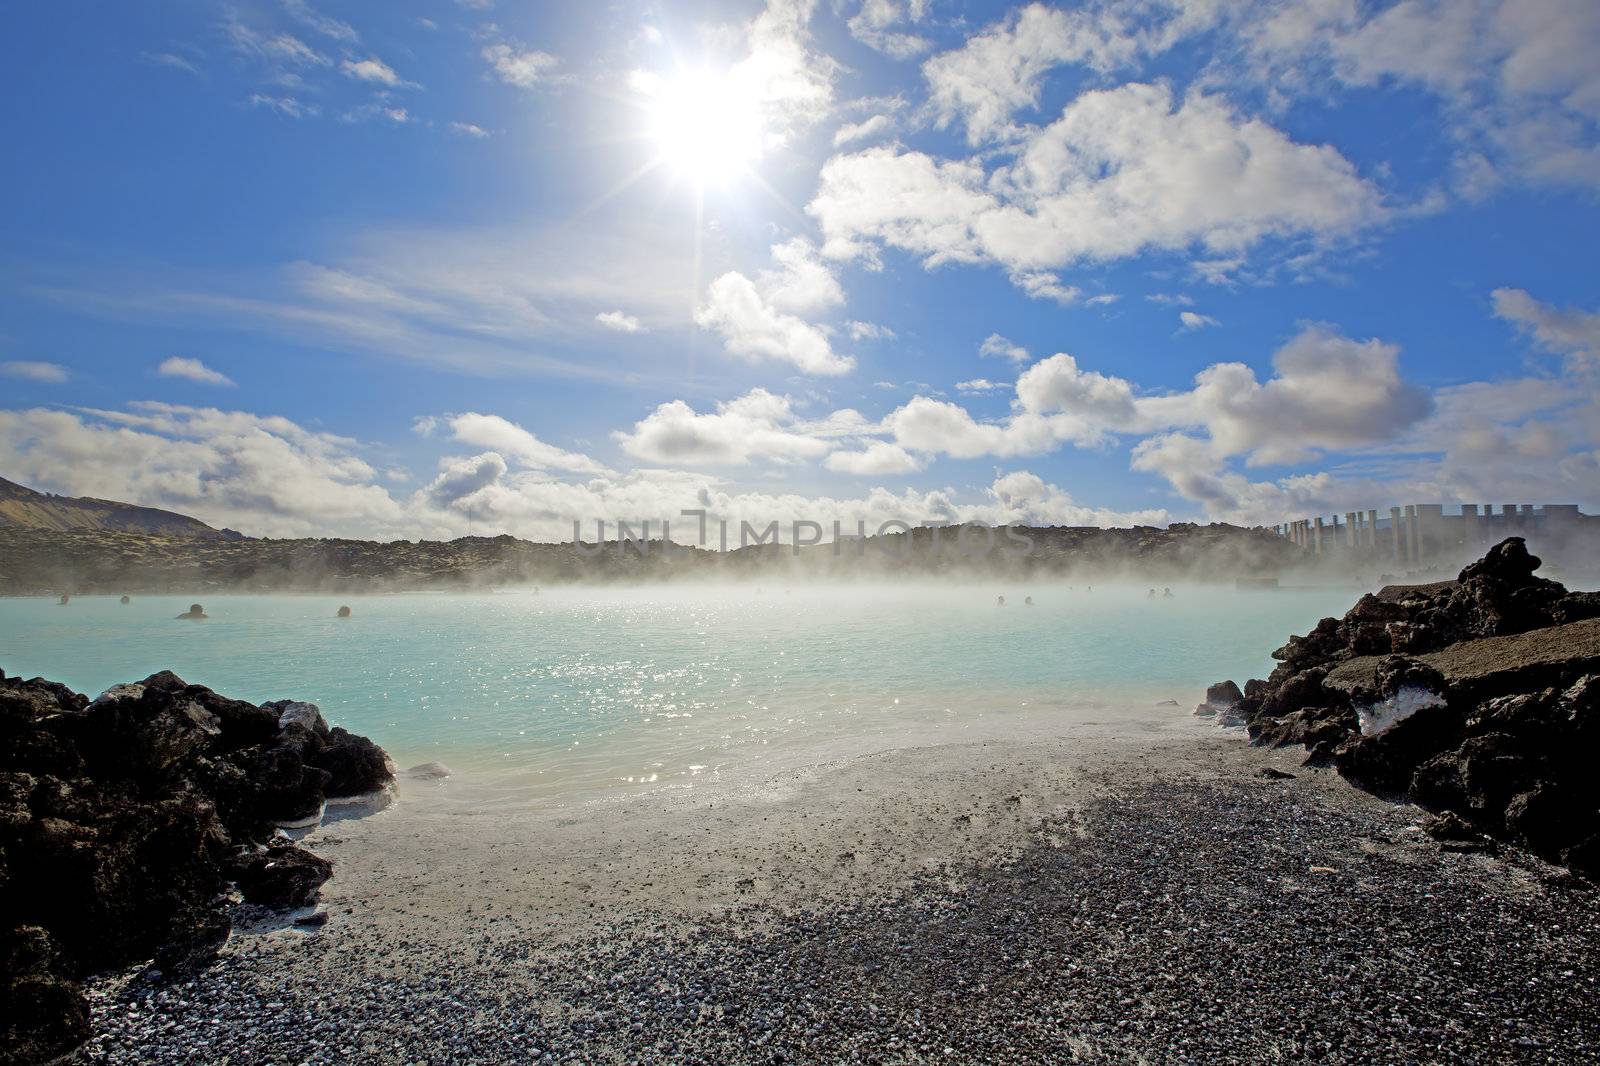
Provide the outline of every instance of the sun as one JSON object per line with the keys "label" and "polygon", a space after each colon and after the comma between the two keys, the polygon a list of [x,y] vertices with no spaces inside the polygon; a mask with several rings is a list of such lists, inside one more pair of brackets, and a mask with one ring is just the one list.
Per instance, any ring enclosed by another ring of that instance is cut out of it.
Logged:
{"label": "sun", "polygon": [[649,136],[656,146],[659,161],[676,174],[700,184],[725,184],[747,172],[769,145],[757,97],[734,76],[701,70],[682,72],[671,78],[636,74],[633,87],[645,96]]}

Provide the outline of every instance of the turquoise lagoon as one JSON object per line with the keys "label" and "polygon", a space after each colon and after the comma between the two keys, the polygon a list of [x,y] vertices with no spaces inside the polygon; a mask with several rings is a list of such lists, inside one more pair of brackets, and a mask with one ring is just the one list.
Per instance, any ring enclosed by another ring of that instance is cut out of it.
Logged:
{"label": "turquoise lagoon", "polygon": [[[1187,586],[1152,601],[1144,587],[1039,585],[1030,589],[970,586],[563,589],[377,596],[205,596],[206,622],[179,621],[192,597],[80,597],[63,607],[48,599],[0,599],[0,668],[13,675],[43,675],[90,694],[162,669],[251,702],[290,697],[317,702],[332,721],[375,738],[403,766],[434,760],[520,795],[658,786],[899,746],[1079,729],[1138,730],[1185,723],[1208,682],[1266,675],[1272,648],[1353,603],[1358,590],[1347,587],[1253,591]],[[352,619],[334,617],[341,603],[353,607]]]}

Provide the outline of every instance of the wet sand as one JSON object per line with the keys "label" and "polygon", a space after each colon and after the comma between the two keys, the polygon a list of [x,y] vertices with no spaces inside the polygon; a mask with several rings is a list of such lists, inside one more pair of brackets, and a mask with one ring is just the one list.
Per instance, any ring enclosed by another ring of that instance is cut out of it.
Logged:
{"label": "wet sand", "polygon": [[[1446,853],[1416,830],[1421,812],[1358,792],[1327,771],[1300,769],[1295,753],[1262,751],[1175,712],[1157,725],[1041,741],[944,744],[862,755],[760,778],[533,809],[490,803],[465,779],[402,780],[400,803],[373,816],[323,825],[304,842],[337,864],[324,893],[327,924],[305,929],[277,920],[238,929],[218,962],[200,976],[168,985],[130,974],[99,981],[94,994],[97,1035],[80,1059],[131,1062],[935,1062],[1324,1060],[1578,1061],[1600,1053],[1600,920],[1592,890],[1525,856]],[[1268,781],[1268,765],[1297,775]]]}

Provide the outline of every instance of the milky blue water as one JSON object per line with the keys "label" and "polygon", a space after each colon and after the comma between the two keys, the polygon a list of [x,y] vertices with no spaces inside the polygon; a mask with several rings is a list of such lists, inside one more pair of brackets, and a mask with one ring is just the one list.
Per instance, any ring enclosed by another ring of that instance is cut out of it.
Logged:
{"label": "milky blue water", "polygon": [[[113,597],[0,600],[0,668],[13,675],[50,677],[90,694],[164,668],[229,695],[255,701],[291,697],[317,702],[332,721],[375,738],[404,766],[433,759],[525,789],[551,791],[670,782],[780,761],[801,752],[865,750],[963,735],[1002,736],[1030,729],[1145,728],[1163,715],[1186,720],[1208,682],[1267,674],[1271,649],[1357,598],[1352,588],[1256,592],[1184,587],[1171,599],[1149,600],[1145,588],[1040,586],[1030,590],[965,587],[559,590],[341,598],[326,596],[206,596],[207,622],[176,621],[192,597],[139,597],[124,607]],[[352,619],[334,617],[341,602],[353,606]]]}

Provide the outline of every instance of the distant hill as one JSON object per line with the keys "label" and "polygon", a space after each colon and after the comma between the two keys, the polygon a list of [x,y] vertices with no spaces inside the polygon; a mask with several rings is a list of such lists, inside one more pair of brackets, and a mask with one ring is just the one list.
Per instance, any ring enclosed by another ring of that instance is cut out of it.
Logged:
{"label": "distant hill", "polygon": [[77,498],[41,493],[0,477],[0,527],[60,532],[109,531],[138,533],[156,536],[213,539],[238,539],[242,535],[230,530],[218,530],[194,518],[164,510],[93,498]]}
{"label": "distant hill", "polygon": [[958,550],[961,527],[928,528],[831,544],[806,546],[797,555],[791,547],[772,543],[722,552],[652,543],[535,543],[507,536],[462,538],[447,542],[178,538],[104,530],[57,532],[0,525],[0,595],[77,594],[325,591],[372,592],[597,582],[727,581],[778,582],[802,581],[1078,579],[1090,583],[1123,578],[1159,585],[1191,580],[1233,583],[1236,579],[1287,576],[1317,564],[1311,553],[1266,530],[1180,524],[1165,528],[1012,527],[993,531],[971,528],[973,555]]}

